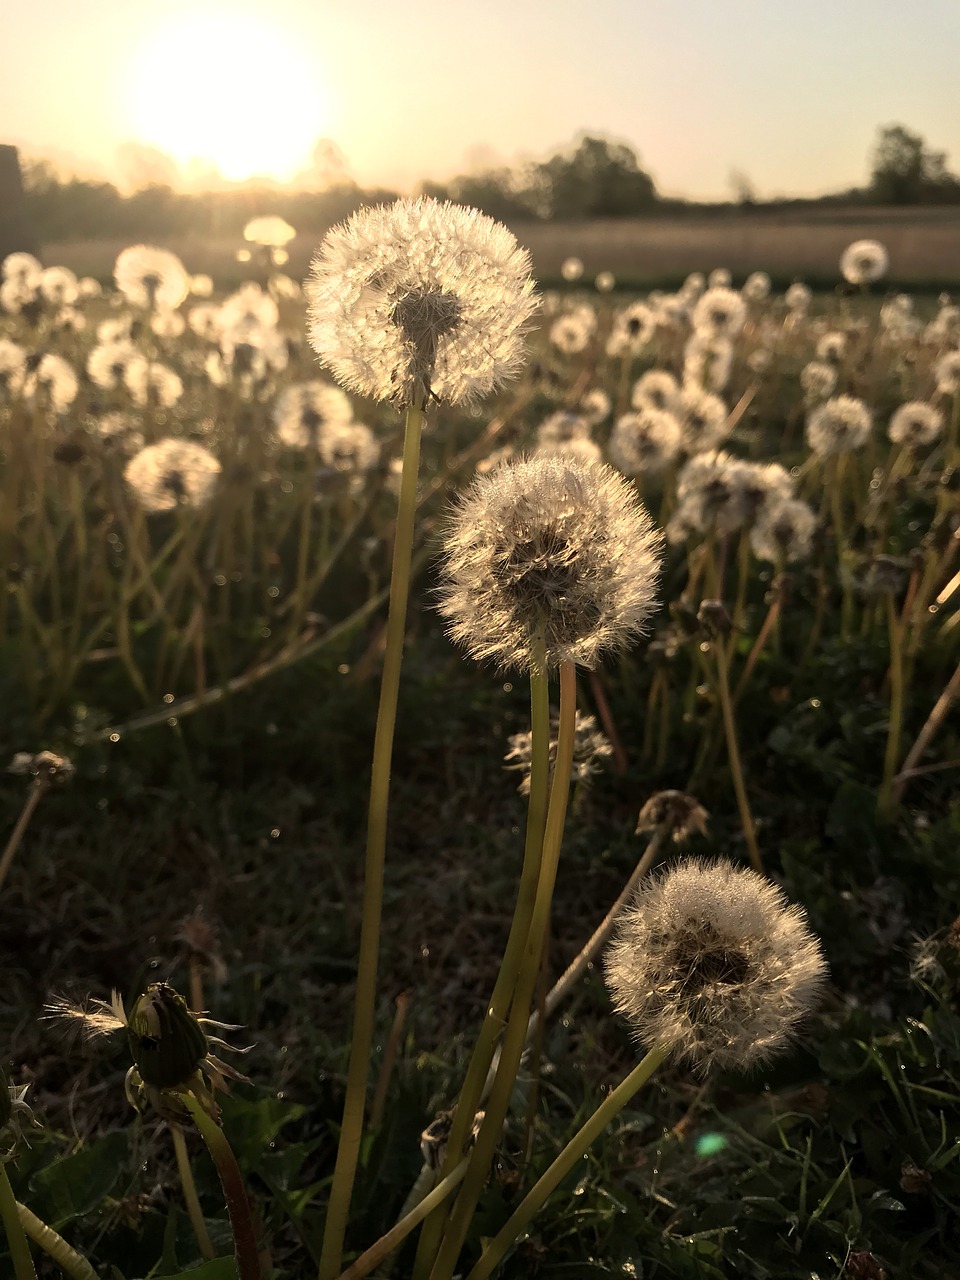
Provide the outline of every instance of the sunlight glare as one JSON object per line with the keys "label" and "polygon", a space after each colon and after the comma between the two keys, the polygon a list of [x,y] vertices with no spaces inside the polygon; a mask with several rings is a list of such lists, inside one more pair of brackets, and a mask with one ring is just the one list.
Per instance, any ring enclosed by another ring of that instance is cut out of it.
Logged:
{"label": "sunlight glare", "polygon": [[248,14],[185,14],[148,33],[132,61],[129,94],[131,124],[138,140],[166,152],[182,165],[194,161],[211,163],[227,180],[240,181],[256,175],[286,180],[309,165],[313,143],[330,130],[330,105],[318,63],[279,27]]}

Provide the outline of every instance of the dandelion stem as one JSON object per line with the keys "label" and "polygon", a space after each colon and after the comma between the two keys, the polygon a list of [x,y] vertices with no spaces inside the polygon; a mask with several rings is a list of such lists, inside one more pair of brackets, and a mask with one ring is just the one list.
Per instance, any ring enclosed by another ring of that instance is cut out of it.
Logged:
{"label": "dandelion stem", "polygon": [[894,782],[892,795],[895,803],[899,803],[916,766],[941,724],[954,700],[960,695],[960,664],[959,664],[942,692],[905,759],[901,769]]}
{"label": "dandelion stem", "polygon": [[[531,770],[524,858],[513,920],[497,978],[459,1096],[447,1144],[447,1153],[441,1173],[445,1173],[461,1155],[474,1122],[477,1110],[491,1083],[488,1073],[494,1054],[496,1041],[505,1026],[531,924],[537,893],[548,801],[550,724],[549,681],[542,637],[534,641],[534,654],[530,672],[531,722]],[[439,1247],[447,1214],[441,1209],[425,1224],[419,1244],[414,1272],[415,1280],[420,1280],[428,1274]]]}
{"label": "dandelion stem", "polygon": [[889,817],[896,805],[893,790],[893,783],[900,751],[904,703],[903,633],[892,593],[886,595],[886,604],[890,657],[890,705],[888,719],[888,732],[884,760],[883,777],[878,798],[879,811]]}
{"label": "dandelion stem", "polygon": [[609,1094],[535,1184],[502,1228],[487,1246],[481,1258],[468,1275],[467,1280],[486,1280],[516,1239],[564,1178],[570,1172],[596,1139],[633,1096],[649,1079],[667,1056],[669,1048],[659,1047],[650,1051],[624,1080]]}
{"label": "dandelion stem", "polygon": [[18,1202],[17,1209],[20,1221],[27,1236],[43,1249],[57,1264],[63,1272],[74,1280],[98,1280],[96,1273],[90,1263],[53,1229],[39,1218],[26,1206]]}
{"label": "dandelion stem", "polygon": [[560,711],[556,757],[545,830],[536,899],[495,1081],[463,1185],[452,1211],[430,1280],[450,1280],[500,1137],[526,1041],[531,1000],[539,972],[565,822],[575,737],[576,695],[576,667],[569,659],[560,665]]}
{"label": "dandelion stem", "polygon": [[236,1158],[220,1125],[208,1115],[201,1103],[190,1093],[181,1093],[179,1097],[189,1111],[217,1169],[223,1190],[234,1238],[235,1254],[239,1280],[263,1280],[250,1202]]}
{"label": "dandelion stem", "polygon": [[47,788],[45,784],[39,780],[34,780],[25,803],[0,859],[0,890],[2,890],[13,859],[42,796]]}
{"label": "dandelion stem", "polygon": [[216,1255],[208,1233],[200,1205],[182,1128],[177,1124],[171,1123],[170,1127],[184,1199],[195,1235],[204,1260],[212,1260]]}
{"label": "dandelion stem", "polygon": [[339,1276],[336,1280],[361,1280],[381,1261],[390,1255],[420,1222],[452,1193],[461,1182],[467,1170],[468,1161],[464,1159],[385,1234],[361,1255]]}
{"label": "dandelion stem", "polygon": [[36,1273],[24,1229],[19,1215],[17,1202],[10,1184],[4,1163],[0,1160],[0,1214],[14,1268],[15,1280],[37,1280]]}
{"label": "dandelion stem", "polygon": [[717,669],[717,687],[721,708],[730,770],[751,864],[757,873],[764,874],[763,862],[756,840],[753,821],[744,783],[729,685],[729,672],[725,646],[719,636],[711,646]]}
{"label": "dandelion stem", "polygon": [[362,1137],[368,1069],[373,1036],[390,776],[414,536],[423,405],[418,402],[407,408],[402,468],[394,546],[385,653],[374,745],[369,802],[361,933],[352,1037],[341,1131],[327,1214],[319,1271],[320,1280],[332,1280],[339,1275],[345,1234]]}

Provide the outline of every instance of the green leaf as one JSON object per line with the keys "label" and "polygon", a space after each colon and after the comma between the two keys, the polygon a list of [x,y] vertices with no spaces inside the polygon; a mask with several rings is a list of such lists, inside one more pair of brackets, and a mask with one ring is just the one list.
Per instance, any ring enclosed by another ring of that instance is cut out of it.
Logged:
{"label": "green leaf", "polygon": [[98,1208],[113,1189],[127,1163],[129,1154],[128,1139],[126,1131],[116,1130],[75,1154],[49,1165],[35,1176],[34,1182],[38,1192],[38,1203],[34,1210],[53,1227],[57,1228]]}

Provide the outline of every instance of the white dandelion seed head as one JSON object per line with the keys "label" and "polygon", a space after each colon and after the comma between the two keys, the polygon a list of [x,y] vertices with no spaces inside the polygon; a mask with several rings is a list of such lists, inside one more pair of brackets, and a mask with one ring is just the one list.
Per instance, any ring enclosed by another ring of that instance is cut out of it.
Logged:
{"label": "white dandelion seed head", "polygon": [[730,379],[733,361],[733,343],[727,338],[705,338],[695,331],[684,347],[683,379],[685,383],[693,384],[708,391],[717,392],[724,390]]}
{"label": "white dandelion seed head", "polygon": [[607,349],[608,354],[615,357],[640,355],[653,338],[657,327],[656,314],[645,302],[636,302],[616,312],[613,323]]}
{"label": "white dandelion seed head", "polygon": [[932,321],[928,324],[924,332],[924,341],[932,345],[940,345],[957,339],[960,335],[960,307],[950,302],[942,302],[939,311]]}
{"label": "white dandelion seed head", "polygon": [[142,358],[140,351],[131,341],[120,341],[108,343],[99,343],[91,349],[86,361],[86,370],[92,382],[102,389],[112,390],[123,384],[128,363],[135,358]]}
{"label": "white dandelion seed head", "polygon": [[79,388],[79,381],[73,366],[63,358],[53,353],[48,353],[42,356],[34,368],[30,368],[29,362],[20,380],[19,392],[26,401],[44,403],[56,414],[65,414],[76,398]]}
{"label": "white dandelion seed head", "polygon": [[746,522],[749,514],[741,474],[742,462],[724,451],[698,453],[689,459],[679,473],[677,489],[678,505],[678,528],[705,533],[714,531],[720,534],[732,533]]}
{"label": "white dandelion seed head", "polygon": [[182,378],[172,369],[163,363],[150,360],[141,354],[135,354],[127,360],[123,380],[134,402],[140,407],[144,407],[152,401],[161,408],[170,408],[179,401],[183,393]]}
{"label": "white dandelion seed head", "polygon": [[727,338],[732,340],[739,334],[743,327],[746,317],[746,305],[741,294],[727,287],[710,287],[698,300],[692,314],[692,322],[695,333],[707,339]]}
{"label": "white dandelion seed head", "polygon": [[208,298],[212,296],[214,288],[214,284],[212,279],[207,273],[199,273],[189,277],[189,293],[198,298]]}
{"label": "white dandelion seed head", "polygon": [[676,379],[668,370],[652,369],[642,375],[633,386],[630,403],[638,410],[648,408],[663,411],[673,411],[681,389]]}
{"label": "white dandelion seed head", "polygon": [[550,415],[537,429],[537,449],[539,453],[573,455],[584,461],[599,461],[602,455],[599,447],[592,438],[590,424],[582,414],[561,410]]}
{"label": "white dandelion seed head", "polygon": [[783,298],[789,310],[797,315],[804,315],[808,310],[812,301],[812,293],[809,287],[801,282],[795,282],[788,287]]}
{"label": "white dandelion seed head", "polygon": [[103,293],[102,287],[98,280],[90,276],[86,276],[78,279],[78,290],[80,298],[84,300],[93,300],[102,297]]}
{"label": "white dandelion seed head", "polygon": [[675,416],[668,411],[645,407],[636,412],[623,415],[617,419],[608,444],[610,460],[623,474],[632,477],[646,474],[651,475],[660,473],[676,459],[681,447],[681,427]]}
{"label": "white dandelion seed head", "polygon": [[150,319],[150,329],[158,337],[166,339],[176,339],[184,334],[186,327],[186,321],[183,315],[178,311],[173,311],[158,309],[152,315]]}
{"label": "white dandelion seed head", "polygon": [[0,337],[0,388],[17,386],[21,385],[27,362],[27,350],[16,342],[4,337]]}
{"label": "white dandelion seed head", "polygon": [[323,465],[358,482],[355,487],[357,491],[361,490],[365,474],[377,465],[380,455],[380,445],[372,430],[364,424],[353,421],[345,423],[331,424],[321,433],[319,440],[319,456]]}
{"label": "white dandelion seed head", "polygon": [[853,242],[845,249],[840,260],[840,272],[849,284],[862,285],[876,282],[885,275],[889,264],[887,249],[877,240],[864,239]]}
{"label": "white dandelion seed head", "polygon": [[938,408],[926,401],[912,401],[903,404],[896,409],[891,418],[888,428],[889,438],[895,443],[914,449],[925,447],[933,443],[941,434],[944,423],[944,416]]}
{"label": "white dandelion seed head", "polygon": [[233,334],[237,340],[250,340],[246,335],[276,328],[279,318],[279,311],[276,301],[255,282],[248,282],[224,300],[219,311],[220,328],[223,335]]}
{"label": "white dandelion seed head", "polygon": [[715,449],[730,436],[729,415],[726,403],[717,395],[703,389],[697,384],[687,383],[679,391],[674,402],[674,410],[681,426],[683,450],[692,455]]}
{"label": "white dandelion seed head", "polygon": [[608,393],[600,387],[595,387],[588,390],[581,396],[577,410],[588,423],[592,427],[598,426],[605,421],[612,411],[612,402]]}
{"label": "white dandelion seed head", "polygon": [[937,391],[945,395],[956,395],[960,390],[960,350],[945,352],[936,362],[933,370]]}
{"label": "white dandelion seed head", "polygon": [[598,292],[607,293],[612,292],[616,285],[616,277],[611,271],[601,271],[595,278],[594,285]]}
{"label": "white dandelion seed head", "polygon": [[833,456],[863,447],[869,438],[872,427],[872,415],[863,401],[856,397],[843,395],[832,397],[812,410],[807,416],[805,433],[807,442],[812,451],[821,457]]}
{"label": "white dandelion seed head", "polygon": [[771,278],[765,271],[755,271],[748,275],[741,292],[747,301],[756,303],[764,301],[769,297],[771,290]]}
{"label": "white dandelion seed head", "polygon": [[706,278],[702,272],[697,271],[689,274],[685,278],[681,287],[681,293],[693,303],[702,295],[706,288]]}
{"label": "white dandelion seed head", "polygon": [[117,288],[132,305],[141,308],[157,308],[174,310],[181,304],[189,291],[190,277],[179,258],[171,252],[157,247],[140,244],[124,248],[115,262],[114,277]]}
{"label": "white dandelion seed head", "polygon": [[73,305],[80,297],[77,278],[74,272],[64,266],[53,266],[43,270],[39,280],[39,292],[48,303],[55,307],[68,307]]}
{"label": "white dandelion seed head", "polygon": [[536,306],[529,256],[505,227],[473,209],[420,197],[362,210],[328,233],[320,247],[306,284],[310,342],[321,359],[347,389],[402,405],[423,401],[429,393],[445,403],[473,403],[514,376],[524,360],[524,335]]}
{"label": "white dandelion seed head", "polygon": [[13,315],[18,315],[37,300],[37,288],[26,279],[15,276],[0,283],[0,310]]}
{"label": "white dandelion seed head", "polygon": [[847,337],[845,333],[831,329],[820,336],[816,345],[815,352],[818,360],[838,363],[842,361],[845,355],[847,346]]}
{"label": "white dandelion seed head", "polygon": [[124,471],[124,478],[139,505],[149,513],[173,510],[179,507],[200,508],[211,498],[221,471],[220,463],[209,450],[194,442],[168,437],[143,449],[129,461]]}
{"label": "white dandelion seed head", "polygon": [[712,270],[707,277],[707,285],[708,289],[729,289],[732,283],[732,275],[729,269],[723,267],[719,267]]}
{"label": "white dandelion seed head", "polygon": [[566,282],[570,283],[574,282],[582,277],[584,270],[584,264],[578,257],[568,257],[563,262],[561,268],[561,273],[562,277]]}
{"label": "white dandelion seed head", "polygon": [[347,426],[353,420],[353,406],[341,388],[316,380],[290,385],[279,395],[272,408],[271,415],[275,428],[282,442],[293,449],[319,449],[325,433]]}
{"label": "white dandelion seed head", "polygon": [[450,634],[478,661],[492,660],[505,668],[529,668],[537,652],[537,637],[542,638],[549,667],[568,660],[593,668],[604,653],[624,647],[642,631],[654,608],[662,539],[629,483],[610,467],[556,454],[510,463],[479,479],[461,499],[448,527],[441,570],[440,609],[448,621]]}
{"label": "white dandelion seed head", "polygon": [[202,303],[191,307],[187,315],[187,322],[191,332],[203,340],[209,342],[217,342],[221,331],[219,316],[219,307],[214,304]]}
{"label": "white dandelion seed head", "polygon": [[5,281],[16,281],[27,286],[34,295],[39,288],[41,278],[44,270],[39,260],[31,254],[24,252],[15,252],[6,256],[0,265],[0,277]]}
{"label": "white dandelion seed head", "polygon": [[816,528],[816,515],[804,501],[789,497],[768,504],[761,511],[751,531],[750,538],[752,551],[757,558],[776,564],[790,563],[809,559],[812,553],[813,539]]}
{"label": "white dandelion seed head", "polygon": [[815,1009],[828,974],[821,947],[799,907],[789,904],[781,890],[756,873],[724,861],[688,859],[642,882],[630,906],[623,912],[605,960],[605,973],[615,1010],[626,1019],[637,1041],[646,1048],[665,1047],[703,1074],[710,1070],[743,1069],[763,1062],[792,1043],[801,1020]]}
{"label": "white dandelion seed head", "polygon": [[548,335],[549,343],[563,354],[572,355],[581,353],[588,346],[596,326],[584,320],[583,314],[575,312],[560,316],[551,324]]}
{"label": "white dandelion seed head", "polygon": [[837,370],[834,364],[821,360],[814,360],[807,363],[800,372],[800,384],[807,400],[814,402],[826,400],[832,395],[836,388],[838,377]]}

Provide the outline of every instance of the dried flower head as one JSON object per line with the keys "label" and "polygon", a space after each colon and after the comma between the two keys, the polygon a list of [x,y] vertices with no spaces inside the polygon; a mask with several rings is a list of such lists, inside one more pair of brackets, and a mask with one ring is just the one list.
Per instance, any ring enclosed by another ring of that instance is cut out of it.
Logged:
{"label": "dried flower head", "polygon": [[642,834],[662,828],[670,834],[672,840],[679,845],[695,833],[706,837],[709,814],[691,794],[676,790],[665,790],[652,795],[640,810],[635,833]]}
{"label": "dried flower head", "polygon": [[179,258],[168,250],[140,244],[123,249],[115,262],[114,276],[117,287],[135,307],[172,310],[178,307],[187,295],[190,287],[190,277]]}
{"label": "dried flower head", "polygon": [[799,1021],[815,1007],[827,973],[818,939],[809,931],[800,908],[788,904],[782,892],[758,874],[725,861],[691,859],[643,882],[631,906],[624,913],[606,961],[606,977],[616,1011],[626,1017],[637,1039],[646,1047],[665,1046],[703,1073],[711,1069],[742,1069],[768,1058],[790,1042]]}
{"label": "dried flower head", "polygon": [[[601,767],[602,761],[611,756],[613,752],[612,744],[598,728],[595,717],[577,711],[575,718],[575,736],[570,778],[572,783],[586,783]],[[522,771],[523,775],[518,789],[522,795],[529,795],[532,760],[532,733],[527,731],[509,736],[510,750],[503,759],[506,769]],[[551,716],[551,733],[549,747],[549,766],[551,779],[555,764],[559,730],[559,716]]]}
{"label": "dried flower head", "polygon": [[944,420],[941,411],[927,401],[912,401],[901,405],[892,415],[888,429],[889,438],[894,442],[913,450],[931,445],[941,434]]}
{"label": "dried flower head", "polygon": [[854,242],[845,249],[840,260],[840,271],[847,282],[856,285],[869,284],[881,279],[886,272],[889,264],[888,254],[884,246],[878,241],[866,239]]}
{"label": "dried flower head", "polygon": [[311,345],[347,388],[402,405],[423,401],[430,394],[451,403],[475,401],[513,376],[523,360],[523,336],[536,305],[528,255],[504,226],[473,209],[422,197],[361,210],[326,234],[306,283]]}
{"label": "dried flower head", "polygon": [[641,630],[653,611],[662,539],[628,482],[610,467],[556,454],[510,463],[477,480],[451,519],[446,539],[440,609],[450,623],[450,634],[478,660],[492,659],[505,667],[528,668],[542,641],[549,667],[568,659],[593,668],[604,652],[624,646]]}
{"label": "dried flower head", "polygon": [[832,456],[863,447],[869,438],[872,426],[871,413],[862,400],[852,396],[842,395],[830,398],[808,415],[806,425],[806,440],[813,452],[822,457]]}
{"label": "dried flower head", "polygon": [[222,467],[213,455],[201,445],[181,439],[167,438],[143,449],[130,460],[124,471],[124,477],[140,506],[150,513],[172,510],[180,506],[195,508],[203,506],[210,498]]}

